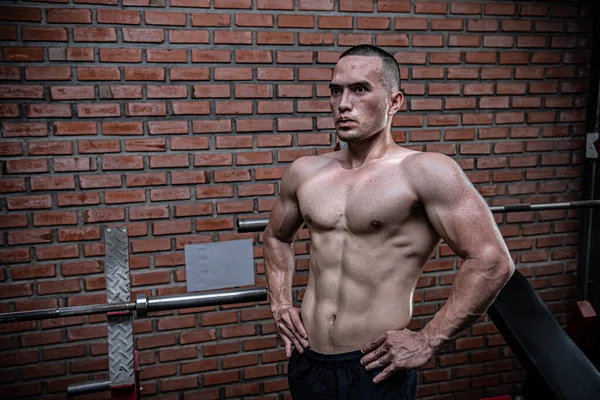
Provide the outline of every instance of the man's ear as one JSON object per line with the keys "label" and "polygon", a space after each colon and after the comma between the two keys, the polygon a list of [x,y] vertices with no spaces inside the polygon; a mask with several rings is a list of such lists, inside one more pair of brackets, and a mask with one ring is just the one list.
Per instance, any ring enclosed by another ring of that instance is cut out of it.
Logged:
{"label": "man's ear", "polygon": [[403,93],[400,91],[393,93],[392,102],[388,115],[394,115],[401,107],[405,99]]}

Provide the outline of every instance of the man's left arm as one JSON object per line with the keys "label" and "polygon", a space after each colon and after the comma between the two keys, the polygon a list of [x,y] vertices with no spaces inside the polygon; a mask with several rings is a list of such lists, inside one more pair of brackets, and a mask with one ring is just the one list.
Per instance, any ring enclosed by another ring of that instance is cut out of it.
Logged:
{"label": "man's left arm", "polygon": [[457,164],[451,158],[438,154],[422,153],[407,157],[405,164],[408,179],[418,196],[433,227],[455,253],[464,260],[455,277],[448,300],[430,322],[419,333],[407,330],[389,331],[363,347],[364,356],[362,362],[369,369],[385,366],[384,370],[375,377],[375,383],[385,379],[397,370],[423,367],[447,342],[456,338],[459,334],[478,320],[491,304],[514,271],[514,265],[504,241],[488,206]]}

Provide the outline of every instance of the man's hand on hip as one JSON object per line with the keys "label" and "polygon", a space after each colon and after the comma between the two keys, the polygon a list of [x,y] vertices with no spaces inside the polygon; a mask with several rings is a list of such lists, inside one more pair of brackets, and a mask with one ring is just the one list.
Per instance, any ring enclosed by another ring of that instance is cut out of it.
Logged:
{"label": "man's hand on hip", "polygon": [[391,330],[386,332],[377,338],[365,345],[361,350],[365,355],[361,360],[361,364],[365,365],[367,370],[382,367],[386,368],[374,378],[374,382],[378,383],[387,378],[398,370],[404,370],[423,367],[433,355],[434,351],[425,338],[420,332],[414,332],[407,329],[401,330]]}
{"label": "man's hand on hip", "polygon": [[290,357],[292,353],[292,346],[295,346],[300,353],[303,353],[304,347],[308,347],[307,334],[300,317],[300,309],[292,306],[293,305],[283,305],[276,309],[273,313],[276,324],[276,330],[282,338],[285,344],[286,357]]}

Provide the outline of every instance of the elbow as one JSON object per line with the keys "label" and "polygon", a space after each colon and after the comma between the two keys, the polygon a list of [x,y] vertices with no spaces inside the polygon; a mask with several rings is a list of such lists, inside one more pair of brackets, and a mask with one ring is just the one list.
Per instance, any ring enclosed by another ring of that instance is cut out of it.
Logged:
{"label": "elbow", "polygon": [[494,274],[494,278],[498,279],[502,284],[502,285],[506,284],[513,274],[515,270],[515,266],[513,261],[508,252],[503,252],[496,257],[492,262]]}
{"label": "elbow", "polygon": [[263,239],[265,244],[272,244],[273,242],[278,243],[283,243],[292,246],[294,242],[294,237],[291,238],[291,240],[286,240],[280,237],[271,229],[270,225],[267,225],[267,227],[264,232],[263,235]]}
{"label": "elbow", "polygon": [[499,274],[500,274],[504,285],[511,278],[514,273],[515,269],[515,266],[513,261],[509,254],[498,264]]}
{"label": "elbow", "polygon": [[515,266],[509,252],[503,249],[486,251],[486,255],[484,258],[487,269],[491,279],[501,282],[503,286],[512,276],[515,270]]}

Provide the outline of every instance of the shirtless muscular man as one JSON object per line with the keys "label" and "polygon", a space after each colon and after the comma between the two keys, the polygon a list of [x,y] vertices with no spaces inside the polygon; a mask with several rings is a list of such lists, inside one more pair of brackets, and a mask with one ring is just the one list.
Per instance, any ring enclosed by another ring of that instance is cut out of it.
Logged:
{"label": "shirtless muscular man", "polygon": [[[391,134],[392,119],[403,103],[398,65],[392,56],[377,47],[362,44],[344,52],[336,65],[330,87],[330,102],[338,138],[347,143],[347,149],[318,156],[300,157],[286,168],[281,183],[280,196],[273,206],[264,236],[264,257],[272,311],[289,360],[288,380],[293,399],[415,399],[417,369],[422,367],[446,344],[475,322],[491,304],[514,270],[514,265],[488,206],[454,160],[442,154],[413,151],[396,145]],[[419,275],[442,239],[464,261],[454,280],[448,300],[427,325],[419,332],[406,329],[411,319],[413,294]],[[311,239],[309,277],[301,308],[293,307],[292,280],[295,262],[292,244],[305,220]]]}

